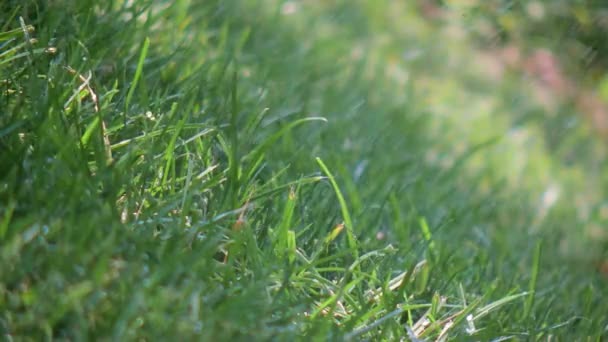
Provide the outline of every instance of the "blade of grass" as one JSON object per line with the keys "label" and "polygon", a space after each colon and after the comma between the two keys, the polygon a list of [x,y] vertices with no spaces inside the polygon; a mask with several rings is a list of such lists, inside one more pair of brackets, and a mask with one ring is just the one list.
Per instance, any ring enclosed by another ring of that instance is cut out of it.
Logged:
{"label": "blade of grass", "polygon": [[515,294],[504,297],[489,304],[479,309],[472,320],[476,320],[481,318],[500,307],[522,297],[529,295],[529,292],[523,292],[521,293]]}
{"label": "blade of grass", "polygon": [[142,75],[144,63],[147,55],[150,43],[150,39],[146,37],[143,43],[135,73],[128,92],[125,102],[125,124],[126,122],[126,116],[129,110],[130,105],[136,88],[139,81]]}
{"label": "blade of grass", "polygon": [[528,288],[528,297],[525,302],[524,307],[524,312],[521,320],[527,320],[531,312],[534,303],[536,291],[537,281],[540,268],[540,263],[542,248],[542,242],[539,240],[536,244],[533,259],[532,272]]}
{"label": "blade of grass", "polygon": [[310,316],[313,320],[327,308],[329,308],[327,315],[332,313],[334,309],[336,304],[345,293],[347,293],[359,283],[366,278],[365,276],[361,276],[354,279],[350,282],[344,286],[338,289],[338,291],[325,301],[320,304],[313,312]]}
{"label": "blade of grass", "polygon": [[329,170],[321,158],[317,157],[316,160],[322,170],[328,178],[338,199],[340,206],[346,230],[347,236],[348,246],[354,258],[357,259],[359,258],[358,243],[354,233],[354,229],[353,224],[348,207],[345,200],[343,195],[333,175]]}
{"label": "blade of grass", "polygon": [[377,327],[381,325],[387,321],[398,316],[406,310],[402,307],[400,307],[380,318],[368,325],[359,328],[345,335],[345,340],[349,341],[372,330]]}
{"label": "blade of grass", "polygon": [[16,204],[14,200],[10,200],[12,201],[9,201],[8,205],[4,210],[3,216],[4,214],[4,216],[0,225],[0,239],[4,239],[5,236],[8,230],[9,224],[13,215]]}
{"label": "blade of grass", "polygon": [[239,172],[239,164],[240,166],[238,143],[239,145],[238,136],[238,129],[237,125],[238,119],[238,67],[235,60],[235,65],[233,73],[231,93],[231,105],[230,128],[229,132],[231,141],[230,150],[229,181],[231,189],[230,194],[232,208],[238,207]]}
{"label": "blade of grass", "polygon": [[[185,116],[179,120],[176,128],[174,131],[170,141],[164,153],[165,165],[163,171],[163,176],[161,184],[162,188],[166,190],[166,186],[169,178],[169,174],[174,161],[174,155],[176,142],[183,127],[185,123],[187,117]],[[173,103],[170,112],[170,117],[174,116],[176,112],[178,107],[177,103]]]}
{"label": "blade of grass", "polygon": [[298,189],[291,188],[289,191],[287,200],[284,208],[282,217],[276,232],[274,240],[275,250],[277,257],[282,258],[286,256],[293,260],[293,256],[289,250],[290,241],[289,243],[290,230],[292,223],[298,190]]}
{"label": "blade of grass", "polygon": [[434,262],[438,261],[437,247],[436,249],[435,243],[432,237],[432,233],[425,218],[420,216],[419,220],[420,228],[423,234],[423,236],[426,241],[428,245],[429,257],[428,259]]}

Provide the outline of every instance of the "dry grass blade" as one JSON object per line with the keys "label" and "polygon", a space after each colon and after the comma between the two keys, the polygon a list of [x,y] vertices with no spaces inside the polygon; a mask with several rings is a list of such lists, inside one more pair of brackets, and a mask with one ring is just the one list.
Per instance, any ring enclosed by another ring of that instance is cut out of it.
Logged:
{"label": "dry grass blade", "polygon": [[68,104],[72,102],[76,96],[77,96],[84,90],[86,90],[93,104],[94,111],[98,115],[100,122],[100,134],[103,140],[105,155],[106,153],[106,158],[107,166],[111,164],[113,160],[111,148],[111,143],[108,136],[107,132],[107,128],[106,124],[101,115],[99,106],[98,97],[96,93],[90,85],[90,82],[92,77],[92,73],[90,70],[88,77],[86,77],[79,73],[67,64],[64,68],[67,72],[77,77],[82,83],[74,93],[67,102]]}

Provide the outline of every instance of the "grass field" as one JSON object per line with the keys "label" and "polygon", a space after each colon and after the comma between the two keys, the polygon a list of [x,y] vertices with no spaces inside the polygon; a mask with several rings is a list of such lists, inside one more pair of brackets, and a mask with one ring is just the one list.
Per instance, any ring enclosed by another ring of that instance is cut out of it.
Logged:
{"label": "grass field", "polygon": [[608,205],[604,201],[607,170],[603,142],[594,137],[588,123],[562,103],[553,115],[536,102],[526,81],[514,75],[500,84],[487,79],[479,68],[475,44],[466,36],[467,20],[442,26],[426,20],[408,1],[284,1],[264,0],[146,1],[10,1],[0,4],[0,330],[4,339],[127,340],[362,340],[580,340],[599,341],[608,336],[606,274]]}

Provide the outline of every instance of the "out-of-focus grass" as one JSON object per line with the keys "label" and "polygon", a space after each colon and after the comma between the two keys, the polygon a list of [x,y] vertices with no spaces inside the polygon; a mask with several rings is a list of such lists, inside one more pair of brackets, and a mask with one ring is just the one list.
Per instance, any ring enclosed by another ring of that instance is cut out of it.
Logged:
{"label": "out-of-focus grass", "polygon": [[[580,207],[571,204],[587,173],[580,164],[566,169],[545,147],[534,125],[523,124],[514,129],[509,112],[536,106],[522,83],[515,80],[499,89],[475,75],[475,53],[464,34],[455,36],[423,20],[413,6],[390,2],[354,1],[175,1],[170,3],[143,1],[124,2],[65,1],[61,3],[10,2],[0,24],[0,79],[2,83],[0,127],[0,210],[0,329],[6,337],[88,339],[92,338],[275,339],[489,339],[510,336],[522,339],[543,339],[552,336],[602,338],[605,288],[592,262],[601,260],[602,246],[586,233],[602,218],[580,215]],[[586,248],[574,254],[563,250],[577,244]],[[602,198],[599,188],[588,192]]]}

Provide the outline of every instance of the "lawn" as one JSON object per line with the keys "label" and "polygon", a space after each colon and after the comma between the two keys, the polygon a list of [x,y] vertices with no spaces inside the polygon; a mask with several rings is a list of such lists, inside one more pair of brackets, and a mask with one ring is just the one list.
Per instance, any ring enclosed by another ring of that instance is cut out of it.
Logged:
{"label": "lawn", "polygon": [[606,171],[604,142],[594,134],[592,125],[567,102],[548,108],[535,97],[532,83],[516,72],[497,80],[486,73],[479,44],[468,32],[470,21],[455,7],[452,18],[441,25],[423,16],[413,2],[362,0],[302,1],[254,0],[8,1],[0,4],[0,332],[5,339],[124,340],[413,340],[601,340],[607,336],[608,205],[605,200]]}

